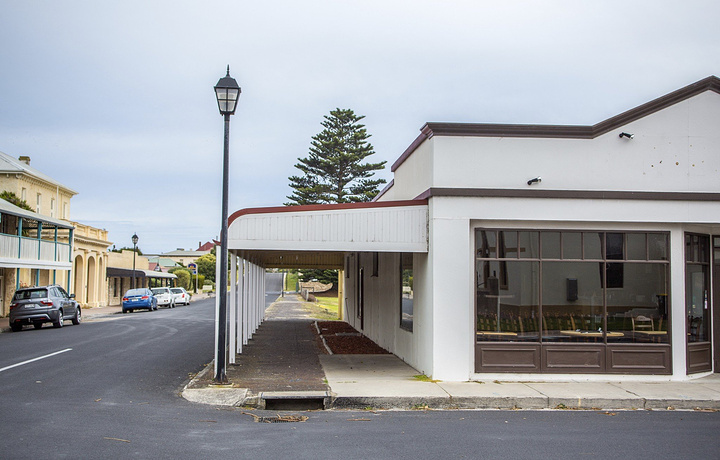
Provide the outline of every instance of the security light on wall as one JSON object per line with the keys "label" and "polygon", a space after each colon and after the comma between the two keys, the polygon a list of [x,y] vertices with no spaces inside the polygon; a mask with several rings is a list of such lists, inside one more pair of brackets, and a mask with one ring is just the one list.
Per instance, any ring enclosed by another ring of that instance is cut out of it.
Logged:
{"label": "security light on wall", "polygon": [[542,179],[539,175],[538,177],[536,177],[527,181],[527,185],[532,185],[536,183],[540,183]]}
{"label": "security light on wall", "polygon": [[630,133],[625,132],[621,132],[619,135],[620,138],[624,138],[623,137],[630,139],[633,139],[634,137],[634,135]]}

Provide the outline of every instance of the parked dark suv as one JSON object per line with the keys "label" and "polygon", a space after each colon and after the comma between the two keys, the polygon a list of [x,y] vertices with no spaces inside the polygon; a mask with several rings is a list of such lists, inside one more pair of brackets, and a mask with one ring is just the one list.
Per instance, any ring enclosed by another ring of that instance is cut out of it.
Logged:
{"label": "parked dark suv", "polygon": [[9,320],[12,331],[20,331],[24,325],[32,325],[39,330],[45,322],[51,322],[55,328],[63,327],[63,321],[70,318],[74,325],[80,324],[81,318],[81,307],[75,300],[75,295],[69,295],[60,285],[49,285],[51,286],[32,287],[19,289],[14,294],[10,308]]}

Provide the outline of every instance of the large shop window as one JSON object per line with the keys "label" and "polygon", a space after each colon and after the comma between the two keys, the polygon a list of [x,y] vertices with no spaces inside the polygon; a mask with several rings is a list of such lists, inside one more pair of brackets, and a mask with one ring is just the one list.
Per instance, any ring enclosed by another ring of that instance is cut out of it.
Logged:
{"label": "large shop window", "polygon": [[476,230],[477,342],[496,341],[527,342],[668,343],[668,298],[669,280],[668,235],[664,233],[645,233],[489,230]]}

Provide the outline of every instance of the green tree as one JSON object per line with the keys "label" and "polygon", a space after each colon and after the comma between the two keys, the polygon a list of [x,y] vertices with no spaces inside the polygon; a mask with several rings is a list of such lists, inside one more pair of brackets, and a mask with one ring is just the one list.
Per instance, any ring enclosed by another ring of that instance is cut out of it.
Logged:
{"label": "green tree", "polygon": [[195,263],[196,263],[199,274],[204,276],[205,279],[215,282],[216,258],[215,254],[205,254],[197,259]]}
{"label": "green tree", "polygon": [[299,274],[301,281],[306,282],[316,280],[323,284],[331,284],[336,287],[338,283],[338,274],[337,270],[321,269],[303,269],[299,270]]}
{"label": "green tree", "polygon": [[23,200],[14,193],[9,191],[2,191],[0,194],[0,198],[11,203],[16,206],[29,211],[36,212],[25,200]]}
{"label": "green tree", "polygon": [[189,291],[191,288],[191,275],[190,271],[185,268],[181,267],[176,267],[168,270],[168,272],[177,275],[177,286],[182,287]]}
{"label": "green tree", "polygon": [[356,115],[351,109],[337,109],[330,112],[322,123],[324,129],[312,139],[309,155],[305,158],[298,158],[299,162],[295,165],[303,174],[289,178],[293,194],[287,197],[290,201],[285,205],[296,205],[359,202],[371,201],[379,192],[378,186],[385,183],[385,179],[371,179],[375,172],[383,169],[386,162],[373,163],[363,162],[371,155],[375,153],[372,146],[368,141],[370,136],[361,121],[365,117]]}

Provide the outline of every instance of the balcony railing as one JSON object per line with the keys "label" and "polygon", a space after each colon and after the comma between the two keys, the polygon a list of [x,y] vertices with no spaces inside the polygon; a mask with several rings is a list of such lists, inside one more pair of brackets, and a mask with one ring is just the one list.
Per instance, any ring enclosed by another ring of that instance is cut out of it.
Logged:
{"label": "balcony railing", "polygon": [[13,259],[19,259],[29,261],[62,262],[70,262],[70,257],[71,249],[70,244],[59,242],[35,239],[10,235],[0,234],[0,258]]}

